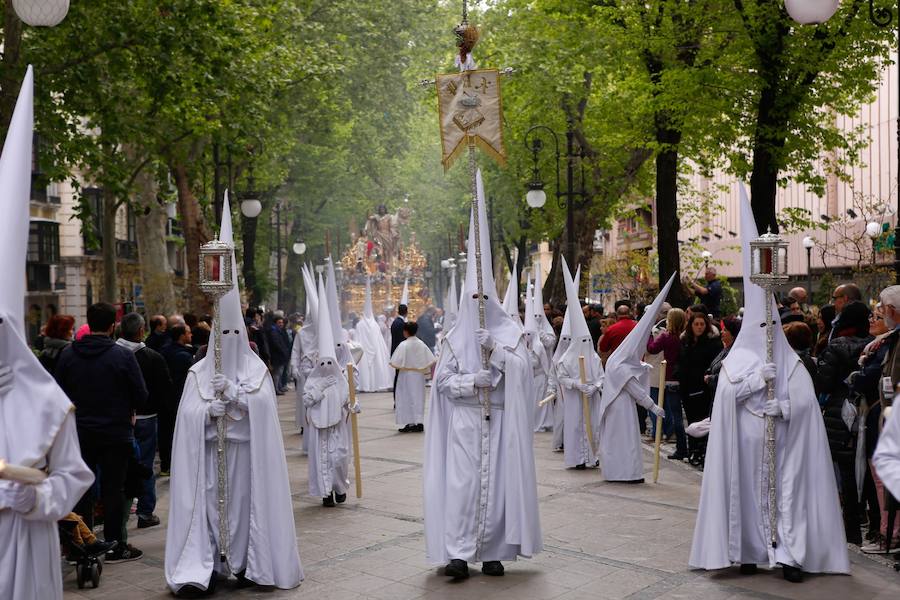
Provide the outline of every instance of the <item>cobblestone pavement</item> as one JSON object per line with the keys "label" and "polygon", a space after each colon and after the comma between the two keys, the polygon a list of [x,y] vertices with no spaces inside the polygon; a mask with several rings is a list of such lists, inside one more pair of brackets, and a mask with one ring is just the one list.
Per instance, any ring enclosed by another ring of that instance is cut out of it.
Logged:
{"label": "cobblestone pavement", "polygon": [[[423,433],[397,433],[390,394],[361,394],[360,431],[364,495],[359,501],[350,493],[347,503],[336,508],[323,508],[320,499],[307,496],[307,464],[299,450],[301,437],[293,429],[293,391],[279,399],[301,557],[307,577],[300,587],[291,591],[235,590],[230,582],[221,583],[217,595],[244,598],[337,600],[363,598],[392,600],[489,598],[495,600],[627,598],[637,600],[775,599],[780,598],[895,600],[900,597],[900,576],[883,563],[851,551],[852,576],[809,576],[802,585],[789,584],[773,571],[743,578],[734,569],[712,574],[689,571],[687,562],[699,493],[700,474],[692,467],[663,460],[659,484],[634,485],[604,483],[596,470],[577,471],[564,469],[562,455],[550,451],[551,433],[536,434],[535,449],[545,551],[533,559],[507,564],[506,577],[484,577],[476,568],[468,581],[453,583],[425,563],[421,471]],[[158,481],[160,527],[138,530],[133,516],[129,526],[130,543],[146,552],[140,561],[106,566],[99,589],[78,590],[71,571],[64,578],[65,598],[107,598],[119,600],[169,598],[163,572],[164,542],[168,503],[168,479]],[[645,469],[649,482],[653,459],[647,446]]]}

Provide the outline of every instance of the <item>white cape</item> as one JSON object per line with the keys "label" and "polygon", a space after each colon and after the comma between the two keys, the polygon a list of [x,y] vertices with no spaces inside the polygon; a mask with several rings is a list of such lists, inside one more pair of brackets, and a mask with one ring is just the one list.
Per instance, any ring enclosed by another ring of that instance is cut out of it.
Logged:
{"label": "white cape", "polygon": [[742,405],[737,405],[736,398],[747,395],[748,379],[731,382],[725,364],[717,386],[713,410],[697,520],[689,563],[692,568],[719,569],[742,563],[765,564],[786,563],[812,573],[849,573],[849,561],[835,478],[824,426],[810,376],[798,358],[793,364],[786,364],[789,412],[789,420],[776,419],[778,513],[777,518],[778,547],[773,552],[768,541],[768,513],[765,500],[765,419],[748,411],[761,409],[765,399],[764,385]]}
{"label": "white cape", "polygon": [[[250,505],[249,539],[245,577],[259,584],[288,589],[298,586],[304,577],[298,550],[288,473],[273,385],[263,363],[250,363],[249,378],[239,383],[247,390],[250,425],[250,468],[243,478],[228,480],[229,486],[249,485]],[[197,363],[189,371],[178,412],[173,445],[169,520],[166,539],[165,572],[168,586],[175,591],[188,583],[207,588],[217,558],[209,530],[208,520],[207,509],[206,485],[215,485],[216,474],[206,473],[206,429],[208,402],[214,397],[209,382],[199,382],[198,371],[208,357]]]}
{"label": "white cape", "polygon": [[395,395],[395,423],[402,425],[424,423],[424,412],[426,375],[435,361],[435,357],[425,343],[415,336],[413,336],[400,343],[391,358],[391,366],[399,370]]}

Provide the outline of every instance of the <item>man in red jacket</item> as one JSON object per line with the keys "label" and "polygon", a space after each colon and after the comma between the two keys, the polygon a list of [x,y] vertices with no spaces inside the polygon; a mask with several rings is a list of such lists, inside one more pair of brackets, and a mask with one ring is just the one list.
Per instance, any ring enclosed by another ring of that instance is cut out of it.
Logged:
{"label": "man in red jacket", "polygon": [[609,327],[602,335],[597,345],[598,353],[605,364],[606,360],[611,354],[622,342],[638,323],[632,318],[631,309],[628,305],[622,304],[616,310],[617,322]]}

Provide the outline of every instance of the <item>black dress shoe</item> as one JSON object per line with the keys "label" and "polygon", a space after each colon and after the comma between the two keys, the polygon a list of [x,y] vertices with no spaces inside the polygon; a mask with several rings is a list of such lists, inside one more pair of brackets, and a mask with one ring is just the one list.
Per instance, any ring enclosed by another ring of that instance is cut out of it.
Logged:
{"label": "black dress shoe", "polygon": [[335,501],[339,504],[343,503],[346,501],[347,495],[345,494],[339,494],[335,493]]}
{"label": "black dress shoe", "polygon": [[236,588],[243,589],[257,586],[257,584],[251,580],[246,578],[245,575],[246,570],[243,570],[235,574],[237,580],[236,584]]}
{"label": "black dress shoe", "polygon": [[640,478],[640,479],[624,481],[619,482],[619,483],[630,484],[642,484],[645,482],[644,478]]}
{"label": "black dress shoe", "polygon": [[458,559],[452,559],[445,568],[445,575],[451,577],[455,580],[465,579],[469,577],[469,571],[467,563],[465,561]]}
{"label": "black dress shoe", "polygon": [[489,576],[504,576],[504,568],[500,561],[485,561],[482,566],[482,573]]}
{"label": "black dress shoe", "polygon": [[801,583],[803,580],[803,574],[802,569],[795,567],[787,565],[782,565],[783,569],[783,575],[784,579],[792,583]]}
{"label": "black dress shoe", "polygon": [[755,564],[740,564],[740,573],[743,575],[754,575],[758,573],[758,566]]}
{"label": "black dress shoe", "polygon": [[408,424],[402,428],[398,429],[398,432],[405,433],[410,432],[414,430],[413,427],[415,427]]}
{"label": "black dress shoe", "polygon": [[671,460],[684,460],[686,457],[687,459],[686,455],[675,452],[677,453],[669,454],[667,458]]}
{"label": "black dress shoe", "polygon": [[332,507],[336,506],[335,501],[334,495],[333,493],[328,496],[324,497],[323,498],[323,506],[328,507]]}
{"label": "black dress shoe", "polygon": [[586,466],[583,462],[582,464],[576,465],[574,468],[577,470],[585,470],[586,468]]}
{"label": "black dress shoe", "polygon": [[415,430],[418,432],[424,432],[424,424],[416,424],[415,426]]}

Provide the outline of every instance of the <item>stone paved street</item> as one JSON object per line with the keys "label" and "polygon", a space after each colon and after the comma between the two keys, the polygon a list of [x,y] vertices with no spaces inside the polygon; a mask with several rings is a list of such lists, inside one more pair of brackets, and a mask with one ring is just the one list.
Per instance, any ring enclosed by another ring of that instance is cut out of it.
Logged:
{"label": "stone paved street", "polygon": [[[495,600],[628,598],[638,600],[776,599],[781,598],[895,600],[900,597],[900,576],[883,563],[851,551],[852,577],[810,577],[801,585],[789,584],[772,572],[742,578],[735,570],[709,575],[686,569],[701,476],[687,465],[663,464],[660,485],[618,485],[601,482],[597,470],[577,471],[564,469],[561,455],[550,451],[551,433],[536,434],[535,450],[545,551],[536,558],[507,565],[506,577],[489,578],[474,570],[470,580],[454,584],[424,562],[423,512],[421,488],[422,434],[399,434],[393,422],[391,394],[362,394],[361,448],[365,495],[361,501],[351,495],[344,506],[323,509],[320,499],[307,497],[306,460],[299,451],[300,437],[293,429],[293,392],[279,398],[301,556],[307,578],[296,591],[237,591],[224,582],[217,596],[248,598],[313,598],[320,600],[367,598],[390,600],[488,598]],[[106,566],[100,588],[77,590],[73,572],[65,575],[65,598],[109,598],[118,600],[168,598],[163,571],[165,524],[167,520],[168,480],[160,480],[158,513],[164,526],[137,531],[133,516],[129,531],[130,542],[146,552],[142,561]],[[652,455],[645,453],[645,469],[649,477]]]}

